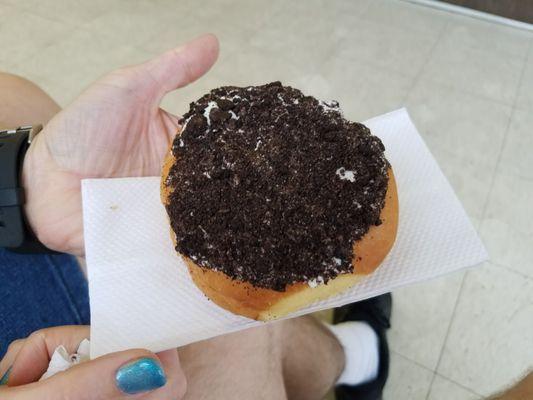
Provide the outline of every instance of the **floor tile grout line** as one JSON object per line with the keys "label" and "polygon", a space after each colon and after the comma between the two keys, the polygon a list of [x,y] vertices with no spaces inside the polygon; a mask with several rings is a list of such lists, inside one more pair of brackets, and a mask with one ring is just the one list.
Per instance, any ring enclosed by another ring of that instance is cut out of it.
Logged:
{"label": "floor tile grout line", "polygon": [[[450,20],[449,13],[444,12],[444,13],[439,10],[433,9],[416,4],[410,2],[405,0],[384,0],[382,4],[383,5],[387,6],[388,3],[396,3],[401,7],[405,7],[420,10],[428,10],[437,14],[441,16],[439,18]],[[361,13],[360,17],[362,17],[366,22],[377,25],[384,25],[385,23],[379,20],[369,19],[368,16],[372,2],[369,2],[365,11]],[[427,29],[415,28],[409,26],[401,27],[392,25],[390,26],[396,29],[404,29],[408,30],[411,34],[416,35],[422,35],[427,32]],[[444,29],[451,21],[446,21],[446,22],[441,29]],[[436,38],[437,41],[440,37],[440,31]],[[427,14],[424,18],[428,18]]]}
{"label": "floor tile grout line", "polygon": [[[412,77],[408,74],[402,71],[400,71],[374,63],[370,60],[354,58],[350,59],[350,57],[344,56],[337,57],[350,62],[362,62],[371,67],[386,72],[391,72],[412,80],[411,84],[406,94],[402,99],[402,103],[405,103],[407,97],[414,87],[423,70],[431,58],[432,55],[436,46],[441,39],[450,22],[448,20],[442,27],[430,49],[427,58],[423,61],[419,71]],[[356,18],[377,26],[383,25],[383,22],[373,21],[369,21],[365,19],[365,15],[370,11],[370,2],[364,10]],[[420,33],[410,29],[410,33],[420,35]],[[401,28],[392,26],[392,29],[401,30]],[[399,0],[395,0],[400,4],[406,2]]]}
{"label": "floor tile grout line", "polygon": [[432,379],[428,388],[427,396],[429,396],[431,392],[431,388],[433,383],[436,376],[438,376],[449,381],[458,386],[478,396],[482,396],[482,395],[470,388],[436,371],[405,355],[397,351],[391,349],[391,353],[392,353],[402,358],[407,361],[412,363],[432,373]]}
{"label": "floor tile grout line", "polygon": [[[458,306],[463,288],[465,284],[466,276],[467,278],[468,270],[463,276],[461,282],[456,298],[454,305],[445,335],[442,346],[440,350],[435,369],[430,385],[430,391],[431,389],[436,375],[441,363],[444,351],[451,329]],[[425,399],[428,400],[430,392],[429,391]]]}
{"label": "floor tile grout line", "polygon": [[520,277],[533,281],[533,277],[523,273],[519,271],[517,271],[503,264],[489,260],[488,263],[494,266],[505,269],[507,273],[508,272],[513,273],[520,276]]}
{"label": "floor tile grout line", "polygon": [[437,373],[436,371],[433,371],[430,383],[425,397],[425,400],[429,400],[435,380]]}
{"label": "floor tile grout line", "polygon": [[[516,107],[516,99],[521,82],[523,78],[524,69],[522,69],[518,84],[517,85],[517,91],[512,103],[507,102],[493,98],[483,94],[475,93],[469,90],[457,89],[452,86],[445,83],[431,80],[433,82],[452,90],[457,90],[463,93],[502,105],[508,106],[514,108]],[[435,48],[443,37],[449,27],[454,22],[450,20],[444,25],[429,53],[427,60],[423,64],[419,72],[413,80],[413,84],[411,90],[418,83],[424,69],[430,60]],[[533,39],[530,39],[526,51],[526,56],[521,60],[527,63],[529,50]],[[507,55],[511,57],[518,59],[518,55]],[[408,96],[407,94],[404,99],[404,103]],[[485,50],[479,50],[483,52],[490,52]],[[522,67],[524,68],[524,63]],[[406,0],[399,0],[404,1]]]}
{"label": "floor tile grout line", "polygon": [[441,378],[449,381],[454,384],[471,393],[477,396],[483,397],[483,395],[464,385],[440,373],[435,371],[435,375],[440,377]]}
{"label": "floor tile grout line", "polygon": [[451,22],[452,21],[447,21],[443,26],[430,50],[426,59],[421,66],[420,69],[413,79],[412,83],[410,88],[402,99],[402,104],[406,104],[409,95],[414,89],[420,80],[424,70],[429,63],[433,56],[437,46],[441,41]]}
{"label": "floor tile grout line", "polygon": [[491,195],[492,195],[496,178],[503,154],[507,141],[509,134],[510,127],[516,110],[516,105],[520,88],[524,77],[527,64],[529,60],[530,54],[533,48],[533,41],[530,39],[526,53],[527,55],[524,61],[514,97],[512,105],[511,111],[505,131],[505,133],[502,141],[493,172],[489,189],[483,207],[481,216],[482,224],[483,226],[483,220],[485,219],[487,210]]}
{"label": "floor tile grout line", "polygon": [[[525,181],[529,182],[533,182],[533,177],[526,176],[521,174],[522,173],[518,173],[511,171],[500,171],[499,173],[508,177],[513,177],[518,178]],[[523,112],[523,110],[515,108],[515,110],[513,111]]]}
{"label": "floor tile grout line", "polygon": [[456,91],[467,95],[473,97],[496,104],[507,107],[512,108],[514,107],[512,103],[507,102],[503,100],[499,100],[491,97],[484,94],[476,93],[471,90],[463,88],[458,88],[444,82],[432,79],[433,78],[428,78],[431,83],[445,87],[446,89]]}
{"label": "floor tile grout line", "polygon": [[427,388],[427,391],[425,399],[427,400],[431,392],[431,388],[435,377],[436,371],[431,369],[412,359],[396,351],[392,350],[390,350],[390,352],[405,360],[406,361],[410,362],[419,367],[431,373],[432,375],[430,382]]}
{"label": "floor tile grout line", "polygon": [[396,350],[392,350],[391,348],[390,352],[404,359],[405,360],[410,362],[430,372],[434,372],[436,371],[428,367],[406,355]]}
{"label": "floor tile grout line", "polygon": [[[430,384],[430,391],[434,382],[436,375],[442,376],[451,381],[455,383],[455,381],[438,372],[442,359],[445,347],[448,340],[449,336],[456,314],[460,299],[465,283],[467,277],[468,271],[463,276],[459,290],[451,317],[448,326],[443,343],[436,366],[435,367],[434,374],[432,380]],[[504,267],[508,272],[513,272],[525,278],[530,279],[529,277],[525,276],[518,272],[511,270],[506,267]],[[497,264],[490,261],[487,263],[495,265],[499,267],[503,267],[503,266]],[[430,392],[427,393],[426,400],[430,399],[429,398]],[[471,388],[470,391],[474,391]]]}

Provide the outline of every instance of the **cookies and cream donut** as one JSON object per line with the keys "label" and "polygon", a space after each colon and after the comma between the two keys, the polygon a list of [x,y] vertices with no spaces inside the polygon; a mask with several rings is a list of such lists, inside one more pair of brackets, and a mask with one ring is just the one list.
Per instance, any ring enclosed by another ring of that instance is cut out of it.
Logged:
{"label": "cookies and cream donut", "polygon": [[362,276],[372,273],[387,255],[395,240],[398,220],[398,203],[393,171],[385,157],[383,144],[366,126],[344,119],[336,102],[323,102],[275,82],[263,86],[237,87],[228,86],[215,89],[190,105],[190,109],[181,120],[182,128],[172,143],[164,164],[161,185],[162,200],[167,210],[176,251],[184,257],[193,281],[216,304],[237,314],[260,320],[278,318],[314,302],[334,295],[356,284]]}

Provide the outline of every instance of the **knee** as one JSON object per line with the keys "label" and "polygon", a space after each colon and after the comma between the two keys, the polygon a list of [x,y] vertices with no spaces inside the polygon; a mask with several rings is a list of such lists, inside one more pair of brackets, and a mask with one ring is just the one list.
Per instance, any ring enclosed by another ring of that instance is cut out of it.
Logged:
{"label": "knee", "polygon": [[32,82],[25,78],[18,75],[6,72],[1,72],[0,70],[0,86],[4,87],[8,86],[9,87],[34,86],[36,85],[32,83]]}

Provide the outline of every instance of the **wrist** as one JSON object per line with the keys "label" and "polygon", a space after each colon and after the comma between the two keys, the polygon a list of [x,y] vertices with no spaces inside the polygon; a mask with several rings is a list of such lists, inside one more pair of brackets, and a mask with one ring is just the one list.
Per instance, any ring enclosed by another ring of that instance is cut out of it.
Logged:
{"label": "wrist", "polygon": [[[26,155],[29,149],[29,145],[36,134],[41,130],[42,126],[26,126],[0,131],[0,220],[2,227],[0,231],[0,246],[19,253],[41,253],[51,251],[36,240],[35,236],[32,232],[25,213],[26,209],[26,196],[24,188],[24,181],[28,181],[28,172],[31,168],[25,166]],[[33,187],[33,184],[25,183],[29,187]],[[34,215],[30,212],[30,216]]]}
{"label": "wrist", "polygon": [[44,144],[44,131],[32,140],[23,158],[20,179],[20,184],[24,192],[24,200],[23,213],[29,237],[32,237],[49,249],[56,250],[57,246],[53,242],[46,226],[47,222],[46,218],[43,218],[43,206],[51,203],[55,200],[49,197],[49,191],[54,185],[47,173],[50,163],[47,148]]}
{"label": "wrist", "polygon": [[80,181],[76,175],[60,167],[56,162],[50,151],[52,144],[50,140],[53,131],[49,131],[45,128],[32,142],[25,155],[22,166],[20,180],[25,196],[24,211],[27,226],[37,240],[49,249],[61,252],[79,255],[83,255],[83,246],[79,244],[81,238],[82,243],[81,222],[77,223],[81,218],[81,204]]}
{"label": "wrist", "polygon": [[24,192],[25,201],[24,202],[24,214],[28,227],[37,238],[38,236],[39,228],[36,223],[35,212],[35,195],[34,191],[35,183],[35,177],[32,171],[36,171],[35,161],[33,156],[36,140],[34,140],[26,152],[23,159],[20,181]]}

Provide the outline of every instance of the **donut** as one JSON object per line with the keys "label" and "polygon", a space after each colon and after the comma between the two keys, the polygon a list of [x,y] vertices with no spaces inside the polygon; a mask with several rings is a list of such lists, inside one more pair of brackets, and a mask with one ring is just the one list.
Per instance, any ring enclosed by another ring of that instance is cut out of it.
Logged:
{"label": "donut", "polygon": [[167,212],[174,246],[185,262],[193,282],[211,301],[235,314],[262,321],[281,318],[308,305],[335,295],[357,284],[364,277],[377,269],[394,244],[398,222],[398,197],[392,167],[385,157],[383,144],[365,125],[345,120],[336,101],[323,102],[277,81],[266,85],[243,87],[225,86],[213,90],[192,104],[180,121],[181,128],[171,144],[162,168],[161,198]]}

